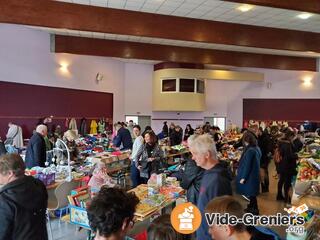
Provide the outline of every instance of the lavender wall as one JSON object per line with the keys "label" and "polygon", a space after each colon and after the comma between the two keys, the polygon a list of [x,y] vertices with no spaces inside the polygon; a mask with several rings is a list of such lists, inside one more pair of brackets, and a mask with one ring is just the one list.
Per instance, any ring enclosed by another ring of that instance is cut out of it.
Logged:
{"label": "lavender wall", "polygon": [[[0,81],[24,83],[38,85],[97,91],[102,92],[114,93],[114,111],[113,113],[114,119],[124,120],[124,73],[125,63],[109,58],[74,55],[70,54],[58,54],[50,53],[50,37],[48,33],[23,26],[12,25],[8,24],[0,24],[0,44],[1,48],[0,53]],[[94,79],[98,71],[104,75],[103,81],[98,84]],[[61,71],[60,64],[63,63],[68,64],[68,72]]]}
{"label": "lavender wall", "polygon": [[151,115],[152,109],[152,84],[153,64],[144,64],[126,63],[125,66],[125,115],[136,115],[138,111],[142,115]]}
{"label": "lavender wall", "polygon": [[[218,83],[220,84],[219,88],[215,85],[217,82],[210,84],[210,88],[217,88],[216,91],[220,91],[227,94],[220,94],[219,96],[226,99],[227,105],[225,109],[228,120],[238,125],[242,125],[243,112],[242,99],[247,98],[269,98],[274,99],[285,98],[292,99],[296,98],[300,99],[309,98],[313,98],[318,99],[320,96],[320,92],[319,73],[315,73],[299,71],[287,71],[263,69],[242,69],[245,70],[265,73],[265,82],[261,83],[237,82],[230,82]],[[312,76],[312,84],[309,86],[304,85],[302,79],[306,76]],[[271,88],[266,87],[268,83],[271,83]]]}

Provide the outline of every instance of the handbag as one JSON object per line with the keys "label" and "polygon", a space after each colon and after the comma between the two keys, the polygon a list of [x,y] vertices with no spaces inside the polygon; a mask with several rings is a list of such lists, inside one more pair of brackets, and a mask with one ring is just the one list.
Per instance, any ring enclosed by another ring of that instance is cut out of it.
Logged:
{"label": "handbag", "polygon": [[274,152],[274,156],[273,156],[275,164],[276,163],[280,163],[282,159],[282,158],[279,147],[277,147]]}
{"label": "handbag", "polygon": [[10,137],[8,138],[4,141],[5,146],[6,145],[13,145],[13,138]]}
{"label": "handbag", "polygon": [[17,127],[17,130],[14,136],[12,137],[7,138],[4,142],[5,145],[13,145],[13,141],[14,139],[17,135],[19,131],[19,127]]}

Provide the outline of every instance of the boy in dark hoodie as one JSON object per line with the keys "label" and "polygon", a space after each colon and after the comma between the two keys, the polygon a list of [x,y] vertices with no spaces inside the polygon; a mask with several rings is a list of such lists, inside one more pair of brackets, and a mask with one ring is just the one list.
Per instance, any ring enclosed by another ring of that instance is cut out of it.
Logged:
{"label": "boy in dark hoodie", "polygon": [[232,179],[230,172],[227,167],[219,162],[217,158],[217,153],[215,145],[213,139],[207,134],[198,136],[194,135],[188,139],[189,148],[192,154],[192,158],[196,163],[198,167],[205,169],[201,183],[199,196],[197,205],[202,215],[202,220],[200,228],[197,231],[196,236],[197,240],[212,240],[208,232],[208,226],[204,215],[205,209],[207,205],[210,201],[216,197],[226,195],[232,195],[231,181]]}
{"label": "boy in dark hoodie", "polygon": [[21,157],[16,154],[8,154],[0,157],[0,185],[4,185],[0,190],[0,214],[1,218],[0,233],[0,240],[47,240],[46,215],[48,196],[45,185],[39,180],[29,176],[24,176],[25,169],[25,165]]}

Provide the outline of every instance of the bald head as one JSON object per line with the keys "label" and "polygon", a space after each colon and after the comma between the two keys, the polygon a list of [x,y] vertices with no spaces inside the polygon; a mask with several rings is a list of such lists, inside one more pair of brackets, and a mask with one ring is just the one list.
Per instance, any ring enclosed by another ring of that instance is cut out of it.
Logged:
{"label": "bald head", "polygon": [[42,124],[40,126],[39,124],[36,128],[36,132],[40,134],[44,137],[47,136],[47,126],[46,126]]}

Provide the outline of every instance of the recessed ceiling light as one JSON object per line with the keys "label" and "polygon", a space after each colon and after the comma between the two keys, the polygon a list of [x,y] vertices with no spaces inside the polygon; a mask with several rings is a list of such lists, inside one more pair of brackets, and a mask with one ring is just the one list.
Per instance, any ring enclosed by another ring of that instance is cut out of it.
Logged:
{"label": "recessed ceiling light", "polygon": [[309,18],[313,15],[310,13],[302,13],[297,16],[297,17],[301,19],[305,19],[304,20]]}
{"label": "recessed ceiling light", "polygon": [[246,12],[251,10],[255,7],[253,5],[247,4],[244,4],[240,5],[237,9],[241,11],[242,12]]}

